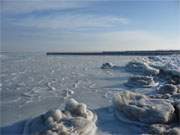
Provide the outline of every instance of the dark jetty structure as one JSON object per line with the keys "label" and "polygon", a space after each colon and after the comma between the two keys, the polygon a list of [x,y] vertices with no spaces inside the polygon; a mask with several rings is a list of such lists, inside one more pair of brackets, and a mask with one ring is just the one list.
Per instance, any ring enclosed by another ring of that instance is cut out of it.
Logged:
{"label": "dark jetty structure", "polygon": [[50,55],[169,55],[176,54],[180,54],[180,50],[151,50],[153,51],[149,50],[144,50],[142,51],[110,51],[94,52],[48,52],[45,54]]}

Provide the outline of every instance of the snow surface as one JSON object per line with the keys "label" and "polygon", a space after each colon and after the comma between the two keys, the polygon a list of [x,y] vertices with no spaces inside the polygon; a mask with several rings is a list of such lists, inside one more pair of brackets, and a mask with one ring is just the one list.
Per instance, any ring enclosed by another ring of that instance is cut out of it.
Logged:
{"label": "snow surface", "polygon": [[[97,121],[98,133],[105,135],[137,134],[144,133],[144,129],[143,127],[120,121],[114,116],[112,106],[112,98],[114,94],[120,91],[124,91],[129,89],[123,85],[132,74],[125,71],[125,66],[129,61],[139,57],[131,56],[47,56],[41,53],[27,53],[23,54],[13,53],[3,53],[0,58],[1,62],[1,71],[0,75],[1,79],[0,85],[1,105],[0,103],[1,121],[0,126],[7,126],[19,121],[37,116],[51,109],[58,108],[63,109],[66,99],[71,97],[77,100],[77,101],[85,103],[86,105],[97,113],[98,120]],[[164,64],[166,62],[171,62],[172,67],[178,68],[180,64],[179,56],[171,56],[173,57],[166,56],[162,57],[158,56],[158,57],[153,58]],[[101,65],[108,62],[112,63],[119,67],[115,69],[101,69]],[[130,90],[133,91],[137,91],[141,93],[148,93],[154,89],[151,88],[135,88]],[[143,58],[147,59],[149,58],[145,57]]]}

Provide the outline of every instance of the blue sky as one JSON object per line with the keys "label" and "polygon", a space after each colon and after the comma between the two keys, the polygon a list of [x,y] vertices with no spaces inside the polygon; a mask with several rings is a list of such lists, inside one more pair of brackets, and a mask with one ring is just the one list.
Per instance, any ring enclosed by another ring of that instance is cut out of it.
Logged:
{"label": "blue sky", "polygon": [[71,0],[3,0],[1,3],[1,22],[2,30],[1,34],[2,40],[1,50],[6,51],[44,51],[42,52],[51,51],[94,51],[133,50],[176,49],[180,49],[180,1],[178,0],[151,1],[145,0],[138,1],[134,0],[128,0],[124,1],[118,0]]}

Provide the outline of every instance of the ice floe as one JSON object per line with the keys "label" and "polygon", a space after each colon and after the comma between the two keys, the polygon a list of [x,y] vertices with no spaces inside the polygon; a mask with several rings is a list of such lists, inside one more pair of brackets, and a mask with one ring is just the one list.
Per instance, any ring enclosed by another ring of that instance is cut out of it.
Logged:
{"label": "ice floe", "polygon": [[131,61],[126,65],[126,69],[128,72],[135,73],[140,75],[144,74],[143,75],[153,76],[157,76],[162,79],[164,79],[170,82],[171,83],[176,84],[180,84],[180,63],[180,59],[178,57],[180,56],[174,56],[172,59],[171,56],[167,57],[161,57],[151,56],[151,57],[139,59],[135,59]]}
{"label": "ice floe", "polygon": [[[86,104],[80,103],[73,99],[68,99],[65,106],[65,110],[62,111],[58,109],[51,110],[39,116],[32,119],[26,120],[24,126],[23,131],[22,128],[17,128],[17,131],[12,131],[12,134],[30,135],[93,135],[95,134],[97,129],[96,124],[97,117],[96,114],[91,111],[87,108]],[[4,134],[11,134],[11,131],[13,126],[8,126],[11,128],[3,128],[7,130],[2,130],[3,135]],[[15,123],[14,126],[18,126]],[[19,132],[18,129],[22,129]],[[23,124],[19,125],[22,126],[22,125]]]}
{"label": "ice floe", "polygon": [[160,70],[160,72],[163,72],[161,73],[167,76],[168,75],[172,77],[174,77],[179,80],[178,83],[180,83],[180,61],[179,57],[180,59],[179,55],[173,55],[171,56],[163,56],[165,57],[161,56],[161,57],[159,56],[149,57],[148,62],[149,60],[149,65],[155,68]]}
{"label": "ice floe", "polygon": [[149,64],[143,61],[137,60],[132,60],[134,61],[130,61],[126,66],[126,70],[130,72],[141,74],[146,75],[155,75],[159,74],[159,69],[157,69],[153,67],[149,66]]}
{"label": "ice floe", "polygon": [[115,66],[113,64],[108,62],[109,63],[106,63],[102,64],[101,69],[111,69]]}
{"label": "ice floe", "polygon": [[130,120],[148,124],[159,123],[165,123],[170,122],[173,118],[175,109],[174,109],[173,105],[172,105],[164,100],[160,99],[153,99],[141,94],[128,91],[125,91],[121,93],[115,95],[113,102],[116,110],[115,113],[118,116],[124,116]]}
{"label": "ice floe", "polygon": [[144,88],[150,87],[157,86],[158,83],[154,83],[156,82],[152,79],[154,78],[150,76],[132,76],[131,78],[130,76],[128,80],[125,84],[125,86],[132,87],[146,87]]}
{"label": "ice floe", "polygon": [[156,91],[160,94],[171,94],[172,95],[177,93],[178,91],[178,89],[176,85],[170,84],[166,84],[164,85],[163,85]]}
{"label": "ice floe", "polygon": [[180,125],[179,127],[180,121],[180,101],[169,102],[171,101],[164,99],[160,97],[156,97],[155,99],[151,98],[148,96],[138,93],[131,92],[129,91],[124,91],[126,92],[122,92],[115,95],[114,98],[113,102],[115,110],[115,114],[119,120],[127,122],[132,124],[136,124],[146,126],[149,130],[145,132],[151,134],[166,135],[179,135],[180,133]]}
{"label": "ice floe", "polygon": [[173,127],[168,125],[160,124],[154,124],[152,125],[151,125],[149,129],[149,133],[155,135],[153,134],[158,135],[180,135],[180,127],[177,126]]}

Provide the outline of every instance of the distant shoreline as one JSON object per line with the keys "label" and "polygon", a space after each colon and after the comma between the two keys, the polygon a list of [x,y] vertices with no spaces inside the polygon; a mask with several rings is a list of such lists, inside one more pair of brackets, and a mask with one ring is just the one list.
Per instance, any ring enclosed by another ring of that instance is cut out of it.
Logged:
{"label": "distant shoreline", "polygon": [[154,50],[152,51],[147,50],[143,51],[110,51],[94,52],[47,52],[46,55],[167,55],[180,54],[180,50]]}

